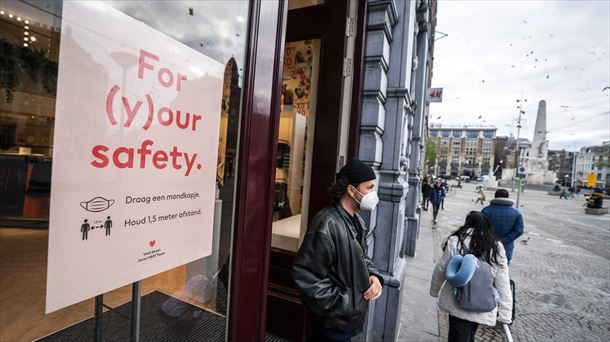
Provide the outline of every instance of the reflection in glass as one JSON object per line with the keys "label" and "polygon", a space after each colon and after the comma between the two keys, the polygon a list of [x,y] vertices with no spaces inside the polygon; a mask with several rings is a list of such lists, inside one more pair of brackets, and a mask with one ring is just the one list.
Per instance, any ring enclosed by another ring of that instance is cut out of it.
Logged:
{"label": "reflection in glass", "polygon": [[[0,311],[0,341],[32,340],[54,333],[72,334],[76,327],[89,323],[94,307],[93,298],[47,315],[44,314],[48,229],[29,229],[37,225],[45,228],[49,207],[50,173],[53,150],[56,93],[62,6],[62,1],[28,1],[1,1],[0,6],[0,57],[3,77],[0,82],[0,190],[0,222],[15,222],[26,228],[0,230],[2,245],[0,252]],[[180,340],[186,335],[206,340],[224,337],[227,310],[232,230],[232,221],[237,163],[237,147],[247,32],[249,1],[203,1],[199,2],[147,1],[112,1],[110,5],[156,30],[225,65],[225,72],[222,104],[216,193],[201,195],[215,197],[213,246],[212,255],[142,280],[143,308],[157,317],[168,339]],[[131,300],[131,287],[126,286],[104,294],[104,304],[117,308]],[[117,320],[105,312],[104,317],[116,330],[124,331],[120,315]],[[142,321],[142,333],[156,332]],[[114,62],[126,62],[125,56],[112,56]],[[201,323],[210,318],[214,323],[212,328]],[[86,80],[74,80],[80,85],[88,84]],[[60,340],[65,335],[53,335]]]}
{"label": "reflection in glass", "polygon": [[273,247],[294,251],[298,249],[301,227],[306,226],[309,190],[309,179],[311,171],[311,156],[313,148],[313,133],[315,122],[315,112],[320,44],[320,39],[286,42],[285,50],[281,107],[277,154],[272,243]]}

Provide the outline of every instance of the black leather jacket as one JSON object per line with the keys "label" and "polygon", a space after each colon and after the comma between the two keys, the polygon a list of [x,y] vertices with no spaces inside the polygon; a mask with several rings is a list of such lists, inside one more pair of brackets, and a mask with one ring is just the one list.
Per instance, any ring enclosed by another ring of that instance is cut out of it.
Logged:
{"label": "black leather jacket", "polygon": [[336,204],[320,211],[313,219],[308,229],[294,262],[292,272],[295,283],[304,304],[308,309],[314,320],[319,326],[344,331],[361,331],[368,306],[368,301],[364,299],[364,293],[370,286],[369,275],[376,275],[382,284],[384,284],[380,274],[366,255],[366,237],[361,242],[357,241],[358,229],[362,230],[361,236],[365,236],[366,232],[364,222],[358,214],[355,215],[360,227],[356,227],[351,217],[340,204]]}

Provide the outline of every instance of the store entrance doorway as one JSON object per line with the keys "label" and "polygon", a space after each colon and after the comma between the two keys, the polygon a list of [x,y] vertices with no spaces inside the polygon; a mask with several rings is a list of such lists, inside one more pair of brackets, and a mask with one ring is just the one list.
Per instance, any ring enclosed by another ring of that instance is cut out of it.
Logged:
{"label": "store entrance doorway", "polygon": [[343,99],[346,91],[345,87],[344,60],[347,48],[346,24],[350,9],[356,3],[351,1],[325,1],[317,0],[316,4],[298,8],[289,2],[280,107],[277,149],[272,244],[270,259],[267,312],[267,329],[269,333],[296,341],[306,341],[311,328],[306,311],[293,284],[290,271],[294,258],[307,228],[307,224],[316,213],[329,204],[327,190],[334,180],[337,167],[345,161],[340,159],[342,139],[341,134],[347,135],[349,128],[345,129],[345,108]]}

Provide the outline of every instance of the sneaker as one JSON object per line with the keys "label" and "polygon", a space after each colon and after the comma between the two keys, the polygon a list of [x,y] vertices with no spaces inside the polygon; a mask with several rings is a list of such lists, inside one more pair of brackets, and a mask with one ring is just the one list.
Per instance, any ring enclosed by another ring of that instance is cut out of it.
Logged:
{"label": "sneaker", "polygon": [[436,218],[435,220],[434,218],[433,223],[436,224],[437,222]]}

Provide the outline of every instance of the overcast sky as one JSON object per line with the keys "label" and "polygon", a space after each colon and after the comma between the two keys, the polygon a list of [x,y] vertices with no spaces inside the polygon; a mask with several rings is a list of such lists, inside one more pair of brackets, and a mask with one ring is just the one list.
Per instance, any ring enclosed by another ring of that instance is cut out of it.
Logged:
{"label": "overcast sky", "polygon": [[[517,101],[523,93],[525,114],[522,123],[521,137],[532,139],[539,100],[547,100],[547,125],[549,148],[573,150],[582,146],[599,144],[610,139],[610,89],[602,90],[610,85],[610,0],[590,1],[458,1],[440,0],[438,6],[437,40],[435,44],[432,87],[444,87],[443,103],[431,103],[430,108],[430,122],[445,124],[478,124],[493,125],[498,128],[498,135],[517,134],[516,122],[518,114]],[[440,32],[449,35],[442,39]]]}

